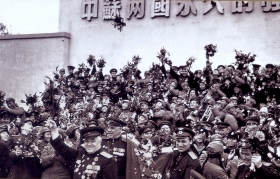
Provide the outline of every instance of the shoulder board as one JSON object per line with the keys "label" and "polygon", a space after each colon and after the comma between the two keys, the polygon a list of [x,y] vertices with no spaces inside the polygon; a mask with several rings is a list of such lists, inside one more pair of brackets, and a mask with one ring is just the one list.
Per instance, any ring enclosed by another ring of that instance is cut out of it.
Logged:
{"label": "shoulder board", "polygon": [[266,162],[262,162],[263,165],[267,167],[271,166],[272,164],[273,163]]}
{"label": "shoulder board", "polygon": [[106,136],[102,135],[101,137],[103,140],[107,140],[110,139]]}
{"label": "shoulder board", "polygon": [[190,157],[194,160],[198,158],[196,155],[193,151],[189,151],[188,153]]}
{"label": "shoulder board", "polygon": [[99,154],[105,157],[106,158],[112,158],[114,156],[104,151],[103,151]]}
{"label": "shoulder board", "polygon": [[123,137],[121,138],[123,142],[127,142],[127,138]]}

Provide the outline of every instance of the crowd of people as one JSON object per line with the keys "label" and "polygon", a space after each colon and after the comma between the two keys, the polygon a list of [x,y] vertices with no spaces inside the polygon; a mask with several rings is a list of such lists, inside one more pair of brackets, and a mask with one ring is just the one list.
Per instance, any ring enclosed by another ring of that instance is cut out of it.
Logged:
{"label": "crowd of people", "polygon": [[254,63],[256,55],[246,54],[236,50],[235,62],[228,65],[220,65],[214,70],[210,59],[216,54],[216,46],[210,44],[205,46],[206,54],[206,62],[203,69],[192,72],[191,67],[195,60],[191,58],[181,66],[173,66],[167,51],[163,47],[158,54],[159,63],[155,64],[141,75],[141,71],[137,67],[141,60],[140,56],[134,56],[131,62],[119,70],[112,68],[108,74],[103,74],[103,69],[106,63],[104,59],[97,60],[91,54],[87,60],[88,66],[83,63],[76,66],[68,66],[67,70],[57,68],[53,77],[47,77],[46,90],[41,94],[32,94],[26,95],[26,99],[20,101],[28,106],[28,110],[18,106],[15,99],[11,97],[6,98],[5,92],[0,91],[0,178],[52,178],[59,179],[80,178],[84,179],[101,178],[135,179],[140,178],[172,179],[189,178],[225,179],[230,178],[271,179],[280,177],[280,65],[267,64],[263,67]]}

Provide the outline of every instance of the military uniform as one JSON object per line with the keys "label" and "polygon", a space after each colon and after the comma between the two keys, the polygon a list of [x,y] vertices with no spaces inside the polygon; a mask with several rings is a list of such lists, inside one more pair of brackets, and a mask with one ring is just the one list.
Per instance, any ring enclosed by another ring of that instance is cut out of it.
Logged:
{"label": "military uniform", "polygon": [[246,178],[251,179],[274,179],[279,178],[279,177],[276,171],[273,167],[267,167],[263,165],[259,168],[255,168],[256,170],[257,171],[252,171],[250,170],[250,166],[242,165],[238,167],[237,173],[235,177],[237,179],[242,179]]}
{"label": "military uniform", "polygon": [[[198,159],[198,156],[189,148],[184,151],[180,152],[179,150],[174,150],[174,152],[168,155],[171,155],[168,160],[167,166],[164,171],[162,176],[168,179],[185,179],[190,178],[190,173],[191,169],[192,169],[201,174],[202,174],[202,170]],[[183,139],[187,138],[192,139],[195,133],[190,129],[185,127],[183,128],[184,127],[180,128],[177,128],[175,131],[177,140]]]}
{"label": "military uniform", "polygon": [[118,178],[125,178],[126,170],[126,159],[127,153],[126,155],[127,144],[122,138],[121,136],[115,139],[111,139],[107,138],[103,139],[102,144],[102,148],[112,155],[113,155],[114,160],[117,162],[118,174]]}
{"label": "military uniform", "polygon": [[[104,150],[105,150],[112,155],[114,159],[117,163],[118,173],[118,179],[124,179],[126,176],[126,172],[127,146],[127,142],[121,138],[123,137],[121,136],[118,137],[114,139],[110,138],[104,138],[102,142],[102,146]],[[110,117],[109,119],[108,117],[109,122],[109,126],[107,127],[114,126],[122,126],[122,127],[126,125],[126,123],[114,117]]]}
{"label": "military uniform", "polygon": [[59,137],[51,141],[51,143],[55,149],[65,160],[70,161],[76,161],[74,172],[74,179],[93,179],[97,178],[97,179],[101,178],[106,179],[112,179],[117,178],[117,167],[112,155],[109,154],[101,149],[92,154],[88,154],[84,148],[79,146],[78,150],[73,149],[64,144],[61,138]]}
{"label": "military uniform", "polygon": [[192,169],[196,171],[201,174],[202,174],[202,172],[201,167],[199,163],[198,158],[194,152],[190,150],[188,150],[184,152],[174,151],[172,155],[169,159],[169,162],[166,169],[165,169],[163,177],[173,179],[181,179],[190,178],[190,170]]}
{"label": "military uniform", "polygon": [[9,150],[7,144],[2,141],[0,141],[0,178],[6,178],[8,176],[9,166],[10,159],[9,156]]}
{"label": "military uniform", "polygon": [[[42,166],[40,164],[39,157],[37,156],[39,151],[36,151],[36,147],[32,141],[32,139],[31,135],[27,135],[19,134],[21,135],[13,136],[10,141],[11,143],[11,148],[12,150],[10,155],[11,159],[11,166],[8,178],[40,178],[43,170]],[[16,156],[14,152],[15,148],[20,148],[23,152],[23,154],[19,156]]]}

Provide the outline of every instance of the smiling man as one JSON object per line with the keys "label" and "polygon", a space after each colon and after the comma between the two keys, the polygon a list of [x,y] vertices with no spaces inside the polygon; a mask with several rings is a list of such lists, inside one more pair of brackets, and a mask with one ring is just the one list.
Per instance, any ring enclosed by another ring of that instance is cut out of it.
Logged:
{"label": "smiling man", "polygon": [[107,134],[107,138],[103,140],[102,146],[107,152],[111,154],[117,163],[118,173],[118,179],[124,179],[126,176],[127,148],[127,141],[123,140],[121,136],[123,127],[126,126],[126,123],[114,117],[109,117],[108,120]]}
{"label": "smiling man", "polygon": [[55,121],[50,121],[52,139],[51,143],[57,152],[67,161],[76,161],[73,179],[88,178],[97,178],[110,179],[117,178],[117,166],[111,155],[106,152],[102,150],[101,145],[102,140],[101,136],[104,132],[104,129],[100,127],[89,127],[85,128],[80,131],[82,139],[82,144],[77,150],[73,149],[66,145],[60,137],[58,131]]}
{"label": "smiling man", "polygon": [[32,120],[29,118],[24,119],[26,120],[21,120],[19,127],[20,134],[19,135],[11,136],[9,141],[11,148],[10,156],[11,158],[11,167],[9,173],[8,178],[40,178],[43,169],[40,165],[39,156],[38,158],[39,150],[35,140],[32,136],[32,132],[33,128]]}
{"label": "smiling man", "polygon": [[192,169],[196,171],[201,174],[202,172],[201,167],[199,163],[198,158],[194,152],[190,149],[191,144],[192,144],[195,133],[191,130],[190,129],[185,127],[180,127],[182,128],[178,128],[175,130],[176,136],[176,144],[177,150],[174,150],[164,172],[164,176],[167,178],[173,179],[186,178],[190,178],[190,170]]}

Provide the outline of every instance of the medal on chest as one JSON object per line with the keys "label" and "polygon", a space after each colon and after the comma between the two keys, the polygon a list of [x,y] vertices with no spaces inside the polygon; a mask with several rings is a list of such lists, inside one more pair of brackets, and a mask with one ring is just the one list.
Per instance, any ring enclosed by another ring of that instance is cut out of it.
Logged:
{"label": "medal on chest", "polygon": [[76,162],[75,171],[73,171],[79,174],[77,175],[81,175],[81,178],[84,179],[96,178],[99,170],[100,170],[100,165],[97,165],[97,161],[99,160],[98,156],[97,156],[94,158],[92,163],[90,164],[85,165],[85,161],[88,161],[89,159],[88,157],[87,160],[84,160],[84,156],[83,154],[82,160],[77,160]]}
{"label": "medal on chest", "polygon": [[113,155],[122,156],[124,156],[125,150],[126,149],[118,148],[114,147],[113,150]]}

